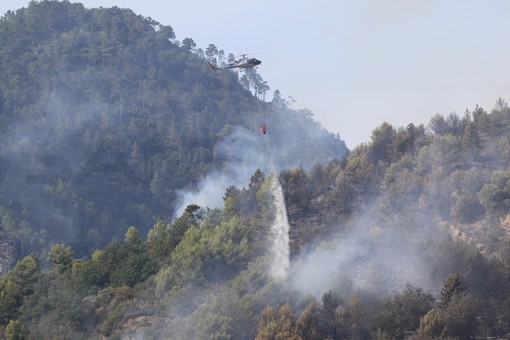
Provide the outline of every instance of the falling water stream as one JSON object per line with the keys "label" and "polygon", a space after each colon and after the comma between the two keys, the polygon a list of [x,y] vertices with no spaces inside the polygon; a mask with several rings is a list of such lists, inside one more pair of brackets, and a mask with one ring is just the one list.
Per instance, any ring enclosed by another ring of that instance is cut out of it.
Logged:
{"label": "falling water stream", "polygon": [[271,190],[273,197],[273,203],[275,214],[274,220],[271,229],[272,242],[271,253],[271,264],[270,269],[272,277],[282,280],[286,278],[289,267],[289,226],[286,208],[282,188],[277,176],[273,175],[272,177]]}

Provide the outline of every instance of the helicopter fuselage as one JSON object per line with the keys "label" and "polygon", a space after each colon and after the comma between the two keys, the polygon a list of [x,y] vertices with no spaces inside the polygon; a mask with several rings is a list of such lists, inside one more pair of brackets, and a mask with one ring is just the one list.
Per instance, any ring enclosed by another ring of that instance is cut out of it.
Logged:
{"label": "helicopter fuselage", "polygon": [[228,69],[237,68],[246,69],[253,68],[261,64],[261,61],[255,58],[250,58],[252,59],[235,61],[233,62],[221,67],[216,67],[209,63],[209,66],[214,69]]}

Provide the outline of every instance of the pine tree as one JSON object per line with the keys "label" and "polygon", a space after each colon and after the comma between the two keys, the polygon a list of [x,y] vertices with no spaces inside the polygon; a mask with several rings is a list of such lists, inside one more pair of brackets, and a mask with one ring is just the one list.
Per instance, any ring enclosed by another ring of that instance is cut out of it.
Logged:
{"label": "pine tree", "polygon": [[443,309],[447,308],[451,301],[454,295],[459,295],[465,291],[464,287],[460,280],[460,276],[457,272],[449,276],[446,281],[441,291],[441,306]]}

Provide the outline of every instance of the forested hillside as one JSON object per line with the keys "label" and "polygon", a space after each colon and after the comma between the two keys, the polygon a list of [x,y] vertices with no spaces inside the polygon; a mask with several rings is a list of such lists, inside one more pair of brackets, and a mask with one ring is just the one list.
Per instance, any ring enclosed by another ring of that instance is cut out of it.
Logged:
{"label": "forested hillside", "polygon": [[[319,128],[307,111],[291,111],[279,96],[265,104],[239,83],[235,73],[211,73],[190,40],[178,43],[170,30],[123,9],[84,9],[81,5],[44,1],[2,18],[0,25],[1,40],[20,29],[23,33],[12,40],[32,40],[32,44],[13,42],[0,47],[1,65],[11,85],[1,84],[1,235],[4,241],[16,240],[32,250],[0,277],[0,332],[6,339],[162,339],[502,339],[510,337],[510,107],[499,97],[490,112],[478,106],[461,113],[434,114],[428,124],[399,127],[376,122],[370,140],[344,155],[343,142]],[[223,185],[220,205],[217,209],[179,200],[183,197],[200,198],[212,184]],[[101,47],[74,55],[89,60],[80,64],[66,63],[77,47],[60,52],[66,43],[86,49],[85,37]],[[276,246],[274,225],[289,227],[287,243]],[[282,275],[275,275],[272,267],[283,252],[289,263]],[[224,178],[248,173],[245,184],[228,184]],[[43,57],[60,60],[45,71],[39,64]],[[150,66],[137,73],[129,61],[134,58]],[[269,126],[266,138],[257,131],[261,119]],[[186,204],[176,218],[171,215],[180,203]],[[16,51],[26,59],[7,58]],[[283,189],[283,203],[274,187]],[[133,46],[144,45],[143,53]]]}
{"label": "forested hillside", "polygon": [[[123,236],[129,226],[136,226],[145,234],[158,219],[170,220],[181,204],[179,190],[194,190],[206,174],[236,167],[232,160],[269,154],[275,169],[301,165],[307,167],[345,155],[347,150],[343,141],[329,133],[311,118],[311,112],[290,110],[277,94],[270,104],[256,98],[269,88],[255,71],[241,77],[232,71],[214,72],[207,67],[207,60],[218,61],[224,53],[212,44],[204,51],[196,46],[190,37],[178,42],[172,28],[135,14],[127,9],[114,8],[86,9],[80,4],[72,4],[66,1],[34,1],[26,8],[7,13],[0,21],[0,143],[0,202],[1,242],[10,242],[22,256],[34,252],[41,255],[52,242],[66,241],[79,255],[89,255],[95,249]],[[245,179],[247,185],[250,173],[263,164],[252,161]],[[263,122],[269,129],[265,137],[258,130]]]}

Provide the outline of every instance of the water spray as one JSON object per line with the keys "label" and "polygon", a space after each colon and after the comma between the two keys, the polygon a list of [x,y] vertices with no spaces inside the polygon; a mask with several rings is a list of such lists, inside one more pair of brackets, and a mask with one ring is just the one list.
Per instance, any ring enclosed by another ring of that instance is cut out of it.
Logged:
{"label": "water spray", "polygon": [[286,208],[282,188],[275,174],[271,179],[271,190],[273,197],[273,204],[275,211],[275,215],[273,223],[271,227],[272,244],[271,249],[271,261],[270,272],[271,276],[277,279],[285,279],[290,265],[289,256],[290,252],[289,247],[289,226]]}
{"label": "water spray", "polygon": [[[271,175],[271,181],[270,188],[273,200],[272,204],[274,213],[274,219],[271,226],[270,234],[271,238],[270,259],[270,274],[274,279],[284,280],[287,276],[290,265],[289,254],[290,256],[289,237],[289,229],[290,229],[282,187],[280,182],[271,156],[269,152],[268,153]],[[263,125],[263,132],[261,125],[261,131],[265,136],[266,148],[268,144],[269,146],[268,135],[265,134],[267,126]]]}

